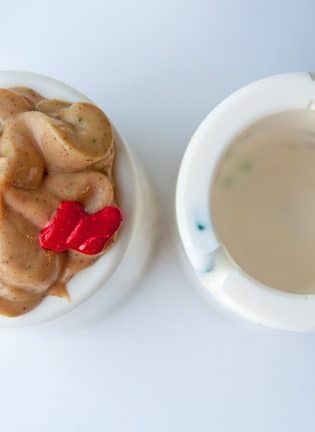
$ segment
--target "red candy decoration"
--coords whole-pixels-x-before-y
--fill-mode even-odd
[[[78,223],[85,214],[84,210],[80,204],[76,202],[69,202],[65,201],[61,202],[54,216],[44,228],[41,232],[39,238],[40,247],[58,252],[62,252],[68,249],[67,241],[66,241],[69,235],[74,229]]]
[[[100,253],[109,239],[117,232],[122,222],[122,215],[119,208],[112,206],[106,207],[99,211],[93,214],[86,213],[81,205],[76,202],[63,201],[60,204],[54,216],[39,234],[39,243],[42,248],[58,252],[62,252],[71,249],[78,251],[85,254],[92,255]]]

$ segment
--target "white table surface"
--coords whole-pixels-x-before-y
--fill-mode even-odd
[[[0,331],[0,423],[2,431],[100,431],[113,432],[212,431],[269,432],[314,431],[315,363],[315,334],[298,334],[276,331],[252,325],[223,309],[213,300],[205,301],[181,252],[173,221],[174,189],[179,163],[190,136],[206,113],[232,91],[253,80],[277,72],[315,70],[315,5],[314,1],[267,0],[210,0],[58,1],[11,1],[1,3],[1,42],[0,69],[19,69],[35,71],[56,77],[81,90],[108,112],[150,173],[161,211],[158,240],[152,261],[139,287],[128,301],[114,313],[92,324],[71,326],[66,318],[36,328]]]

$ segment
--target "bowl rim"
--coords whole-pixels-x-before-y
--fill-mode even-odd
[[[221,300],[225,304],[249,319],[276,327],[306,330],[315,329],[315,294],[299,294],[286,292],[271,288],[255,281],[235,266],[231,266],[231,272],[221,288],[214,289],[209,277],[215,278],[216,273],[213,269],[213,253],[221,246],[213,228],[210,211],[210,189],[216,165],[226,147],[236,135],[261,118],[286,110],[310,107],[315,97],[315,83],[313,74],[302,72],[274,75],[254,82],[236,91],[213,109],[199,125],[190,140],[182,160],[179,171],[176,190],[176,217],[179,234],[188,259],[203,285]]]
[[[22,327],[37,324],[55,319],[69,312],[97,292],[103,284],[108,282],[119,266],[125,255],[132,237],[138,211],[137,199],[138,189],[137,170],[130,150],[125,140],[118,131],[111,119],[109,118],[112,125],[117,152],[115,163],[115,177],[118,184],[120,206],[126,216],[118,239],[111,248],[92,265],[75,275],[68,284],[68,289],[71,299],[70,303],[58,297],[48,296],[36,307],[26,314],[16,317],[0,316],[0,326],[7,327]],[[25,71],[7,71],[0,71],[0,87],[24,86],[29,87],[49,98],[54,98],[75,101],[88,101],[94,103],[82,93],[64,82],[41,74]],[[90,283],[87,290],[86,283]]]

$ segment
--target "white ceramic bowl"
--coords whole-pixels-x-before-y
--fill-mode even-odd
[[[315,87],[314,75],[309,73],[291,73],[274,76],[252,83],[233,94],[214,109],[201,124],[192,137],[183,159],[179,173],[176,196],[176,212],[179,231],[187,256],[206,291],[214,295],[224,304],[252,321],[279,328],[304,331],[315,329],[315,295],[302,295],[283,292],[263,285],[251,279],[230,260],[217,240],[211,221],[210,206],[210,188],[215,168],[223,152],[234,137],[247,127],[259,119],[268,115],[291,109],[305,108],[314,109]]]
[[[27,314],[14,318],[0,316],[0,325],[14,327],[26,326],[53,319],[68,312],[87,299],[103,286],[105,293],[101,296],[102,310],[107,311],[117,304],[127,293],[132,287],[144,268],[152,245],[154,228],[155,212],[151,192],[142,169],[135,160],[126,143],[117,130],[113,126],[117,153],[115,164],[115,174],[119,195],[119,204],[124,215],[124,224],[114,245],[93,265],[77,274],[68,285],[71,301],[70,303],[61,298],[50,296],[46,297],[43,302]],[[8,71],[0,71],[0,87],[25,86],[33,89],[48,98],[56,98],[75,102],[89,99],[78,91],[61,82],[45,76],[28,72]]]

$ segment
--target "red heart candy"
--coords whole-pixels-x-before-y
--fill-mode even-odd
[[[71,202],[65,201],[61,202],[55,214],[49,222],[40,233],[39,238],[39,243],[42,248],[60,252],[67,250],[68,248],[66,240],[84,214],[85,214],[84,210],[80,204],[76,202]]]
[[[120,227],[122,220],[122,216],[120,210],[116,207],[110,206],[112,207],[106,207],[99,211],[93,214],[85,214],[85,216],[81,218],[67,239],[67,243],[68,247],[86,254],[94,254],[98,253],[102,250],[106,243]]]
[[[101,252],[107,242],[118,230],[122,222],[122,214],[118,207],[111,206],[107,207],[93,214],[87,214],[78,202],[61,202],[54,216],[41,232],[39,236],[39,243],[42,248],[60,252],[70,249],[76,250],[82,253],[92,255]]]

